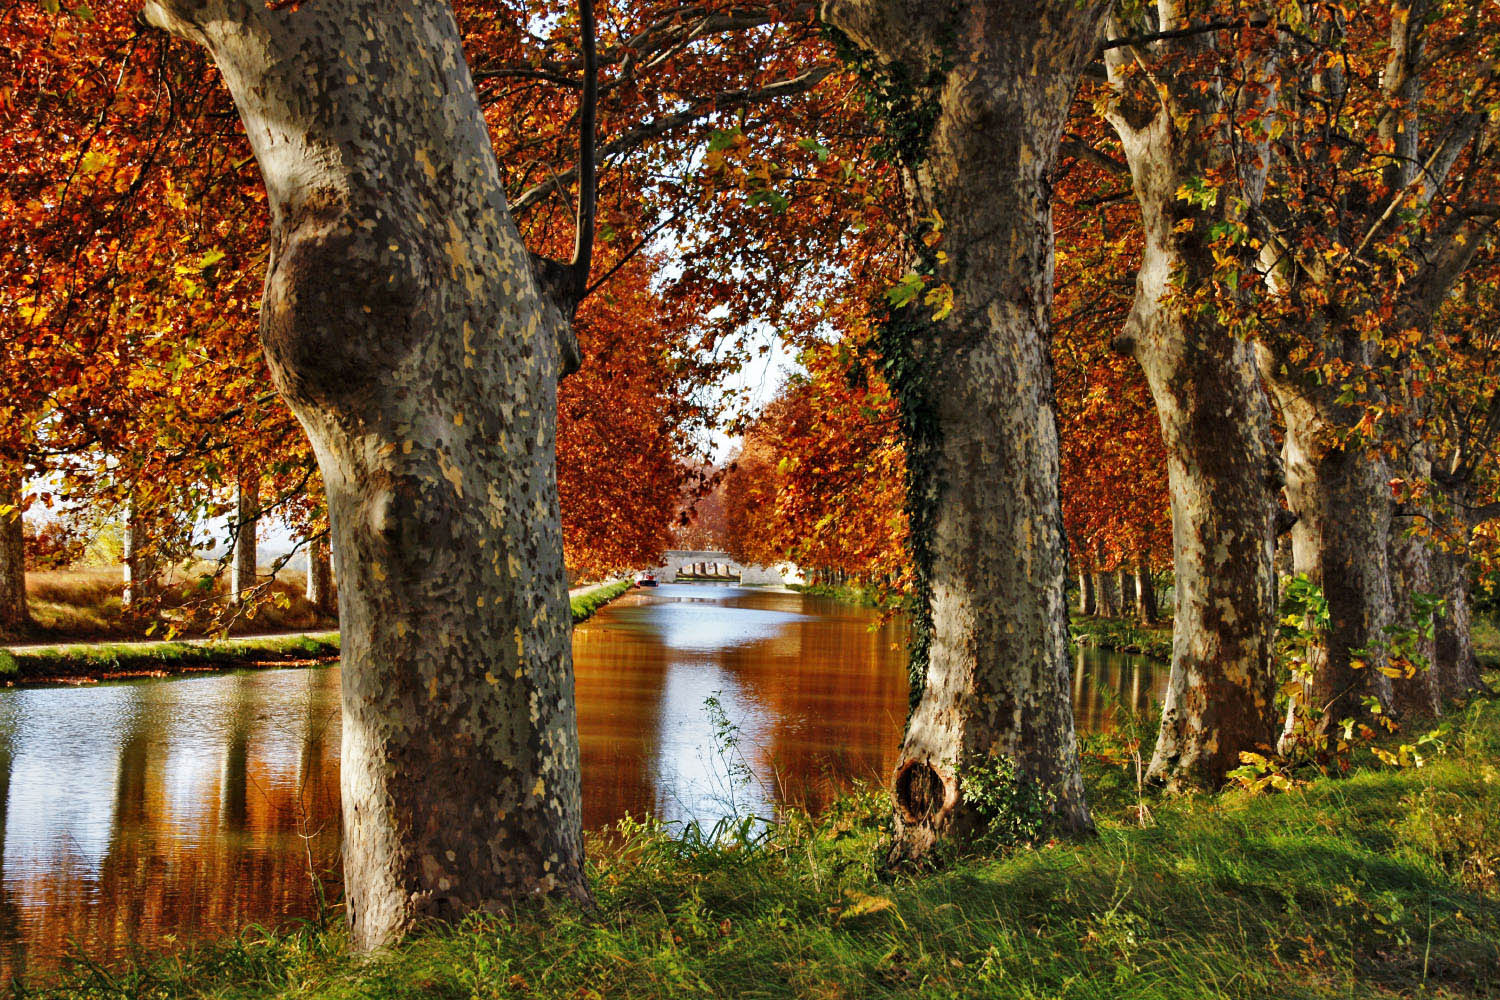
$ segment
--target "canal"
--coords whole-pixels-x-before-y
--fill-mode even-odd
[[[234,932],[250,924],[280,926],[316,914],[318,894],[338,898],[339,672],[336,666],[62,688],[0,691],[0,978],[47,971],[73,949],[106,961]],[[574,640],[586,826],[598,830],[628,814],[708,825],[730,814],[770,816],[783,803],[816,809],[856,781],[883,781],[894,761],[907,705],[903,628],[866,609],[790,592],[707,585],[667,585],[623,596],[576,630]],[[1073,687],[1079,728],[1104,727],[1116,702],[1142,709],[1162,695],[1166,665],[1136,657],[1088,649],[1077,654]]]

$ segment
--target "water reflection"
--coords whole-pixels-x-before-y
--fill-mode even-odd
[[[0,976],[49,969],[74,943],[92,956],[111,958],[259,923],[280,924],[315,914],[318,882],[337,898],[339,675],[335,667],[87,687],[0,691]],[[586,825],[597,829],[628,813],[709,823],[733,809],[767,815],[783,802],[818,809],[855,779],[882,780],[892,766],[906,710],[904,630],[861,609],[789,593],[699,585],[669,585],[619,599],[574,634]],[[1080,655],[1073,682],[1080,728],[1106,726],[1114,703],[1143,707],[1160,693],[1166,670],[1136,658],[1088,651]],[[738,733],[738,757],[724,758],[706,702],[713,695]],[[754,778],[742,787],[731,781],[731,760],[742,760]]]
[[[585,790],[585,824],[595,828],[628,813],[651,812],[667,820],[696,819],[708,825],[732,810],[769,815],[780,802],[816,808],[852,779],[877,779],[894,763],[895,739],[906,712],[904,633],[898,624],[879,625],[871,613],[832,602],[788,593],[699,585],[667,585],[621,599],[576,634],[574,644]],[[705,701],[717,696],[728,721],[738,728],[738,749],[719,745]],[[732,781],[732,763],[744,759],[755,778],[743,787]]]

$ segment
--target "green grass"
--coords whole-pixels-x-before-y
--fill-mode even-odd
[[[631,579],[622,579],[591,591],[586,592],[570,600],[572,616],[575,624],[583,622],[592,616],[597,610],[628,591],[633,585]]]
[[[1500,669],[1500,621],[1493,617],[1476,613],[1472,621],[1471,635],[1475,650],[1482,667],[1493,669]]]
[[[762,842],[740,834],[713,843],[638,824],[622,825],[613,852],[596,852],[589,871],[598,906],[593,913],[555,904],[528,908],[515,918],[475,917],[457,929],[434,929],[401,948],[371,957],[351,956],[338,921],[278,935],[254,930],[176,958],[113,972],[80,965],[53,989],[17,990],[17,996],[100,998],[455,998],[903,997],[1086,998],[1262,998],[1493,997],[1500,991],[1500,701],[1482,698],[1451,715],[1443,753],[1422,769],[1393,770],[1367,761],[1344,779],[1324,779],[1289,793],[1252,797],[1242,792],[1149,802],[1155,821],[1139,826],[1130,765],[1109,764],[1107,754],[1086,754],[1099,835],[990,858],[952,859],[943,871],[890,877],[880,870],[886,801],[872,792],[847,797],[818,820],[791,815]]]
[[[902,595],[854,585],[806,584],[787,584],[787,588],[804,594],[834,599],[848,604],[885,610],[900,609],[904,605],[906,598]]]
[[[161,673],[235,666],[251,662],[300,661],[339,656],[339,634],[331,632],[313,635],[189,642],[125,643],[98,643],[56,646],[33,650],[14,651],[0,655],[0,677],[6,674],[7,661],[15,667],[11,676],[17,679],[96,677],[136,673]]]
[[[1071,637],[1075,642],[1130,653],[1135,653],[1170,661],[1172,653],[1172,626],[1170,622],[1160,625],[1147,626],[1133,620],[1078,616],[1071,620],[1069,626]]]

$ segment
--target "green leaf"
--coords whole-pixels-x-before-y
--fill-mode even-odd
[[[805,138],[798,141],[797,145],[804,150],[814,153],[820,162],[826,162],[831,155],[831,150],[816,140],[809,138]]]
[[[737,127],[729,130],[715,130],[711,133],[708,147],[710,152],[720,152],[730,149],[735,145],[736,141],[742,134],[742,130]]]

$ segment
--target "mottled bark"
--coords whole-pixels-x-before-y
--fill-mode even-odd
[[[1310,651],[1308,666],[1310,677],[1288,713],[1288,734],[1300,714],[1317,730],[1326,732],[1344,719],[1366,716],[1362,699],[1372,695],[1388,707],[1391,697],[1390,679],[1380,672],[1386,639],[1385,628],[1393,619],[1388,553],[1391,512],[1388,469],[1383,461],[1357,446],[1343,447],[1336,442],[1336,422],[1321,412],[1313,397],[1324,393],[1274,369],[1270,372],[1286,425],[1284,452],[1288,500],[1298,519],[1292,530],[1294,569],[1321,588],[1328,605],[1329,627]]]
[[[926,579],[930,637],[923,695],[909,720],[895,775],[894,859],[921,857],[941,838],[967,839],[986,821],[962,796],[960,774],[975,759],[996,754],[1014,758],[1020,778],[1049,790],[1062,828],[1090,827],[1081,784],[1068,680],[1065,540],[1058,493],[1059,459],[1048,344],[1053,265],[1049,178],[1064,121],[1098,21],[1100,4],[1068,1],[931,4],[908,0],[830,0],[823,16],[879,62],[881,72],[914,87],[916,108],[890,124],[900,140],[913,248],[919,247],[925,219],[941,218],[941,257],[926,260],[935,278],[953,290],[953,312],[940,322],[923,319],[919,303],[897,321],[909,332],[883,349],[903,366],[895,378],[909,440],[921,441],[908,465],[912,504],[925,516],[914,540]]]
[[[1421,598],[1434,596],[1433,551],[1431,540],[1418,530],[1421,525],[1432,523],[1424,516],[1420,522],[1408,513],[1398,516],[1393,509],[1388,551],[1392,605],[1392,648],[1389,666],[1401,675],[1391,677],[1391,707],[1399,718],[1430,717],[1441,713],[1443,700],[1439,680],[1433,668],[1435,654],[1434,635],[1428,635],[1433,623],[1419,606]],[[1390,457],[1392,475],[1411,483],[1432,482],[1433,467],[1420,428],[1422,400],[1414,400],[1410,407],[1396,415],[1393,425],[1401,443]]]
[[[260,510],[260,479],[258,475],[246,474],[241,477],[236,487],[236,508],[233,515],[231,565],[229,595],[232,603],[244,601],[257,584],[258,564],[258,537]]]
[[[1142,78],[1123,68],[1130,50],[1111,50],[1109,62],[1116,98],[1108,117],[1120,137],[1142,215],[1145,241],[1131,312],[1115,347],[1139,361],[1155,401],[1167,457],[1173,528],[1174,578],[1173,656],[1158,738],[1147,775],[1170,786],[1217,786],[1240,761],[1240,753],[1269,745],[1275,736],[1274,626],[1277,594],[1272,552],[1279,474],[1270,425],[1270,410],[1249,345],[1200,310],[1189,311],[1176,297],[1180,286],[1195,290],[1211,278],[1213,229],[1231,209],[1227,203],[1206,208],[1178,196],[1183,187],[1214,171],[1232,171],[1231,147],[1222,131],[1220,80],[1196,80],[1187,63],[1174,68],[1166,91],[1145,93],[1135,87]],[[1214,42],[1209,35],[1162,43],[1164,58],[1200,56]],[[1160,4],[1163,30],[1183,28],[1191,19],[1194,7]]]
[[[27,602],[23,513],[20,506],[22,501],[21,477],[14,473],[0,474],[0,631],[18,631],[27,627],[31,620]]]
[[[1138,596],[1136,590],[1136,580],[1134,570],[1123,563],[1118,571],[1119,586],[1122,614],[1129,615],[1138,613]]]
[[[1259,386],[1248,347],[1219,329],[1195,328],[1174,311],[1161,310],[1141,325],[1136,349],[1156,399],[1167,455],[1172,505],[1175,585],[1173,658],[1156,748],[1147,773],[1167,785],[1217,786],[1238,763],[1240,753],[1269,745],[1275,738],[1274,632],[1277,588],[1273,557],[1276,481],[1268,405]]]
[[[339,569],[343,692],[342,800],[347,911],[355,947],[368,949],[400,938],[421,920],[505,909],[521,899],[557,891],[584,900],[577,734],[555,466],[555,411],[563,312],[544,299],[505,202],[499,171],[447,3],[328,0],[272,8],[239,0],[150,0],[146,17],[209,48],[238,104],[270,194],[272,237],[261,336],[276,384],[308,431],[325,481]]]
[[[1085,615],[1093,615],[1097,613],[1097,600],[1093,582],[1093,575],[1087,572],[1080,571],[1078,575],[1079,580],[1080,612]]]
[[[1157,597],[1152,573],[1148,562],[1144,557],[1137,563],[1135,574],[1138,619],[1144,624],[1154,624],[1159,617]]]
[[[320,614],[327,615],[334,613],[336,605],[336,595],[329,542],[326,538],[311,542],[308,547],[308,567],[305,596],[310,605]]]

